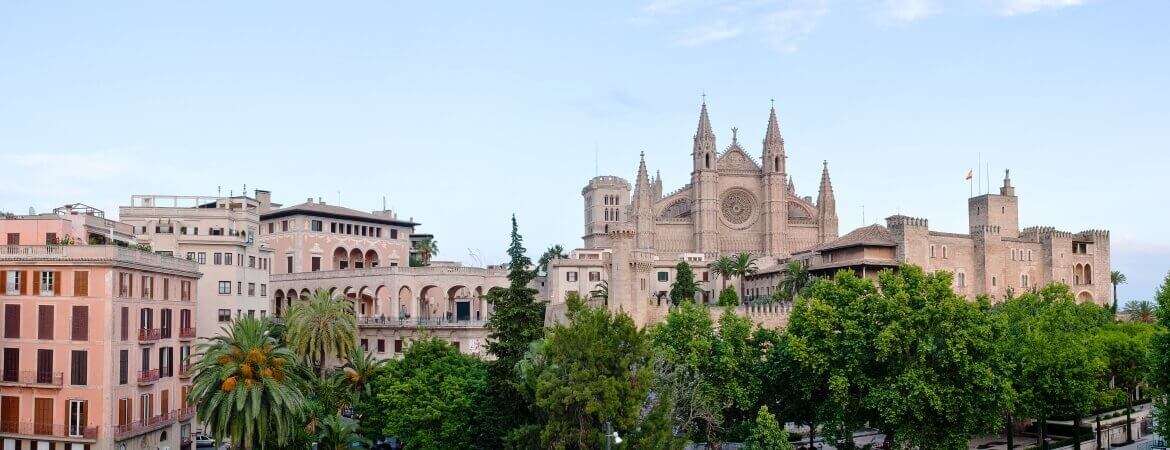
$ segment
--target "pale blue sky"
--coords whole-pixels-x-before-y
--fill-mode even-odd
[[[759,153],[770,100],[774,97],[789,155],[789,168],[801,195],[814,195],[821,159],[830,160],[843,232],[866,223],[898,212],[930,218],[932,229],[966,231],[966,174],[981,152],[994,184],[1009,167],[1021,201],[1022,225],[1048,224],[1072,231],[1090,228],[1112,229],[1115,268],[1130,275],[1121,298],[1148,298],[1170,265],[1167,203],[1170,135],[1170,2],[1102,0],[750,0],[715,2],[657,0],[649,2],[590,2],[576,7],[559,2],[311,2],[2,2],[0,15],[0,209],[22,212],[81,200],[113,212],[133,194],[210,194],[247,187],[273,190],[276,201],[291,204],[312,196],[363,210],[380,209],[383,194],[402,217],[412,216],[438,237],[444,259],[467,260],[468,249],[477,249],[488,263],[503,261],[510,213],[515,212],[533,255],[554,242],[577,248],[583,228],[580,189],[594,173],[595,148],[601,173],[633,178],[640,150],[653,170],[661,170],[668,192],[689,179],[689,155],[701,94],[705,90],[720,147],[728,145],[733,125],[750,151]]]

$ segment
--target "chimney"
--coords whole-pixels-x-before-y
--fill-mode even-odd
[[[309,197],[306,199],[306,203],[313,203],[314,201],[315,200],[311,197]]]
[[[261,214],[265,213],[271,209],[271,203],[270,199],[271,195],[269,191],[258,189],[254,191],[256,200],[258,201],[260,206],[259,209]]]

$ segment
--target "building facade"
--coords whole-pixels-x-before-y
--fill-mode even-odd
[[[5,449],[104,450],[189,447],[195,409],[184,400],[191,384],[184,361],[194,344],[199,272],[195,262],[118,245],[84,244],[86,225],[105,219],[94,209],[64,208],[55,215],[0,217],[0,231],[12,244],[0,246],[0,301],[3,305],[3,355],[0,367],[0,441]],[[104,223],[94,233],[114,228],[115,240],[127,236],[128,224]]]
[[[198,289],[204,296],[198,303],[198,337],[209,337],[220,334],[232,319],[245,315],[264,317],[269,313],[269,277],[273,252],[255,239],[260,226],[260,202],[247,196],[213,197],[158,195],[133,195],[129,206],[120,207],[119,219],[131,226],[138,242],[150,246],[156,252],[196,261],[203,276]]]
[[[918,265],[927,271],[946,271],[952,273],[954,291],[971,299],[984,294],[994,301],[1054,282],[1069,285],[1077,301],[1111,305],[1113,301],[1110,280],[1111,265],[1109,232],[1105,230],[1087,230],[1074,233],[1059,230],[1050,226],[1034,226],[1021,229],[1019,225],[1019,200],[1007,172],[998,192],[968,198],[969,232],[951,233],[931,230],[927,219],[896,215],[887,218],[884,226],[876,224],[860,228],[814,249],[791,257],[805,264],[813,274],[829,275],[840,269],[854,270],[859,276],[875,276],[881,269],[905,263]],[[750,289],[766,288],[762,273],[748,280]]]

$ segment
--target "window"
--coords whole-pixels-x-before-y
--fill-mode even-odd
[[[578,273],[575,271],[568,271],[570,272],[566,272],[566,281],[571,282],[576,282],[578,279]]]
[[[286,256],[286,268],[287,272],[285,273],[293,273],[293,258],[292,256],[288,256],[287,258]],[[318,261],[318,265],[319,263],[319,257],[314,257],[314,259]]]
[[[38,305],[38,339],[43,340],[52,340],[54,337],[54,306],[50,305]]]
[[[657,280],[661,282],[665,282],[669,280],[669,273],[665,271],[659,271],[657,274]]]
[[[150,276],[142,276],[142,293],[141,297],[144,299],[153,299],[154,278]]]
[[[244,255],[242,254],[237,254],[237,260],[238,266],[243,267],[244,265]]]
[[[232,253],[224,253],[224,265],[232,265]]]
[[[929,256],[933,259],[936,255],[935,249],[935,245],[931,244],[929,248]]]
[[[124,385],[128,383],[128,372],[129,374],[128,358],[129,350],[124,349],[119,351],[119,384]]]
[[[261,283],[263,284],[260,284],[260,296],[262,297],[267,297],[267,293],[266,284]]]
[[[256,292],[256,283],[248,283],[248,295],[251,296],[255,296]]]
[[[186,259],[189,260],[194,261],[195,259],[195,252],[187,252],[187,256]]]
[[[148,394],[141,394],[140,399],[140,411],[139,420],[145,423],[148,420],[153,417],[153,394],[146,393]]]
[[[206,264],[206,253],[204,252],[198,252],[197,257],[198,263],[201,264]]]
[[[7,233],[7,245],[13,246],[16,245],[20,245],[20,233]]]
[[[87,385],[87,351],[81,350],[73,350],[71,353],[71,369],[70,384],[75,385]]]
[[[231,314],[230,309],[218,309],[218,321],[222,323],[225,322],[230,322],[231,318]]]
[[[84,341],[88,340],[88,321],[89,317],[88,310],[88,306],[80,305],[76,305],[72,307],[72,316],[71,339],[75,341]]]
[[[222,253],[217,252],[213,254],[213,257],[214,265],[222,265]]]
[[[23,273],[19,271],[6,271],[4,276],[5,280],[5,294],[11,296],[20,295],[22,288],[22,277]]]
[[[44,296],[53,296],[57,290],[55,272],[45,271],[41,271],[39,274],[40,287],[39,291],[39,295]]]
[[[588,278],[590,282],[599,282],[601,278],[601,273],[597,271],[590,271],[588,274]]]
[[[121,310],[120,332],[120,336],[122,341],[127,341],[129,338],[129,307],[122,307]]]
[[[946,245],[943,245],[942,248],[942,258],[947,259],[948,257],[948,249]]]
[[[46,233],[46,237],[45,239],[46,245],[56,245],[58,242],[56,233],[52,232],[48,232]]]
[[[180,301],[191,301],[191,281],[180,281]]]
[[[1027,274],[1021,274],[1021,287],[1024,288],[1028,288],[1029,286],[1029,278]]]
[[[317,256],[313,256],[311,260],[311,271],[320,271],[321,269],[321,257]]]
[[[162,299],[165,300],[169,300],[169,278],[164,278],[163,280],[162,295]]]
[[[992,278],[992,287],[997,286],[997,279],[994,275]]]
[[[281,221],[281,230],[282,232],[286,232],[289,231],[288,222],[288,220],[285,220]]]
[[[69,414],[68,431],[69,435],[74,437],[83,435],[87,426],[87,401],[83,400],[69,400]]]
[[[237,284],[237,295],[243,295],[243,283],[242,281],[238,281]]]
[[[1028,261],[1032,261],[1032,251],[1030,250],[1028,250],[1027,255],[1027,259]]]
[[[956,274],[956,283],[958,287],[965,287],[965,273],[961,272],[960,272]]]
[[[709,280],[709,275],[707,271],[703,271],[702,274],[702,281],[704,282],[708,282]]]
[[[221,295],[227,295],[231,293],[230,285],[230,281],[218,281],[218,293]]]
[[[403,349],[403,343],[402,339],[396,339],[394,342],[394,352],[397,353],[402,353]]]
[[[3,371],[2,380],[5,381],[14,382],[18,380],[20,355],[18,348],[3,348]]]
[[[359,347],[364,351],[368,351],[369,348],[368,343],[368,339],[364,338],[363,338],[358,342],[360,342]]]
[[[52,374],[53,370],[53,350],[49,349],[37,349],[37,362],[36,379],[37,383],[49,383],[53,382],[53,378]]]
[[[390,231],[390,239],[398,239],[398,231],[397,229],[391,228]]]
[[[256,266],[256,258],[253,256],[249,256],[248,259],[248,267],[251,268],[255,268]]]
[[[323,231],[323,225],[322,221],[318,220],[312,220],[310,224],[310,230],[315,232],[319,232]]]
[[[6,304],[4,307],[4,337],[7,339],[20,339],[20,305],[14,304]]]

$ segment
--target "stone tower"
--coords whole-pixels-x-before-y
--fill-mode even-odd
[[[1005,177],[999,194],[986,194],[970,198],[968,202],[969,206],[969,225],[972,229],[985,226],[997,226],[1001,236],[1015,238],[1019,236],[1018,199],[1015,194],[1014,188],[1011,184],[1010,172],[1005,171]]]
[[[584,201],[585,228],[583,237],[585,246],[589,248],[601,248],[608,247],[610,242],[609,231],[613,226],[626,220],[625,215],[629,205],[630,193],[630,184],[624,179],[614,176],[599,176],[590,180],[588,185],[581,190]]]
[[[785,246],[787,234],[786,228],[788,219],[787,202],[789,183],[787,179],[784,142],[779,129],[774,106],[771,110],[763,145],[763,156],[761,161],[763,168],[763,195],[764,199],[763,216],[765,226],[764,247],[764,253],[776,257],[788,256],[789,250]]]
[[[836,207],[835,198],[827,165],[827,161],[824,161],[822,176],[818,193],[817,203],[818,223],[818,236],[817,240],[818,244],[830,241],[838,237],[838,219],[836,211]]]
[[[718,192],[719,176],[717,170],[717,154],[715,138],[709,119],[706,105],[703,101],[693,147],[693,170],[692,174],[695,233],[695,248],[698,252],[714,256],[719,252],[718,231]]]

